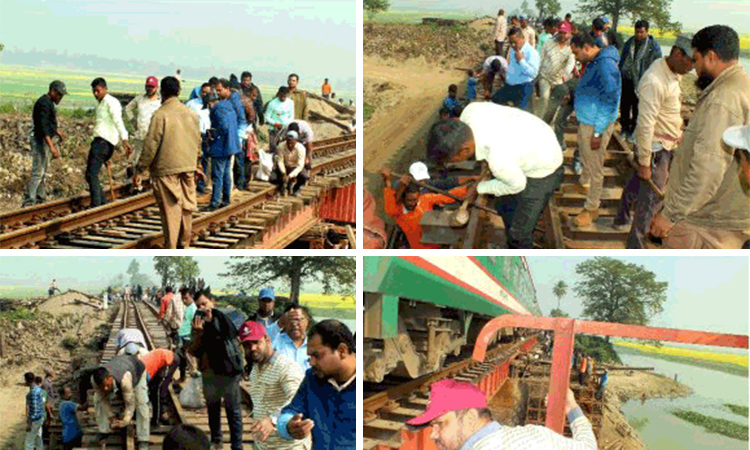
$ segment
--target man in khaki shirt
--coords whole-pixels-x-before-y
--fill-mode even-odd
[[[650,187],[647,181],[652,180],[662,191],[666,183],[673,151],[677,146],[682,135],[680,88],[681,76],[690,71],[693,65],[693,51],[691,45],[692,36],[680,35],[676,41],[669,56],[656,60],[644,74],[638,86],[639,107],[640,111],[635,132],[638,170],[630,176],[625,185],[614,224],[616,229],[625,231],[630,225],[630,231],[627,241],[627,248],[640,249],[645,247],[644,242],[654,215],[661,207],[662,200]]]
[[[299,75],[293,73],[288,76],[289,97],[293,100],[294,106],[294,119],[308,120],[309,114],[307,100],[307,92],[298,90]]]
[[[197,208],[195,176],[204,177],[198,166],[198,160],[201,150],[201,136],[198,116],[191,110],[180,102],[178,97],[180,89],[179,81],[174,77],[165,77],[161,82],[162,105],[153,115],[144,143],[143,153],[137,167],[133,182],[136,186],[140,181],[138,173],[148,168],[150,173],[152,189],[160,211],[164,236],[164,248],[175,249],[180,244],[182,248],[188,248],[191,238],[192,214]]]
[[[740,179],[740,164],[735,157],[735,150],[722,142],[722,135],[727,128],[747,123],[750,119],[750,78],[739,62],[739,36],[733,29],[723,25],[714,25],[700,30],[692,40],[696,71],[699,77],[697,83],[703,90],[699,96],[697,104],[671,167],[662,211],[655,216],[651,225],[651,234],[663,239],[665,248],[740,248],[750,237],[750,193],[744,191]]]

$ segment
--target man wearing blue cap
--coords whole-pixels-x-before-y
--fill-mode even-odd
[[[272,343],[279,333],[280,332],[277,321],[280,317],[275,312],[275,292],[273,288],[269,287],[261,289],[258,298],[258,311],[249,319],[263,325]]]

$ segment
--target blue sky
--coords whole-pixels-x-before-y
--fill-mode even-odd
[[[732,27],[741,34],[750,33],[750,1],[746,0],[672,0],[671,14],[673,20],[679,20],[687,30],[696,31],[704,26],[716,24],[724,24]],[[498,9],[503,8],[507,11],[511,11],[522,4],[522,0],[499,1],[495,0],[475,0],[468,2],[461,0],[391,0],[392,7],[409,9],[421,8],[441,10],[462,10],[477,11],[483,14],[496,14]],[[573,0],[559,0],[564,12],[575,10],[577,1]],[[529,5],[534,9],[535,0],[528,0]]]
[[[7,49],[66,51],[70,54],[88,54],[105,57],[174,63],[183,69],[183,76],[190,78],[190,67],[205,67],[230,68],[239,75],[242,70],[300,73],[302,85],[318,86],[324,77],[353,80],[356,76],[356,3],[352,0],[288,0],[218,1],[212,2],[184,0],[148,1],[141,0],[123,1],[53,0],[45,1],[23,0],[1,0],[0,5],[0,40]]]
[[[667,281],[669,285],[663,312],[652,320],[651,325],[667,327],[741,334],[748,334],[748,305],[750,298],[749,259],[744,257],[616,257],[626,262],[638,264],[655,273],[658,281]],[[552,293],[552,287],[561,279],[569,286],[568,293],[561,301],[561,309],[576,318],[584,310],[581,301],[574,293],[573,287],[579,278],[575,272],[575,265],[590,258],[586,257],[528,257],[541,309],[546,316],[557,303],[557,299]]]

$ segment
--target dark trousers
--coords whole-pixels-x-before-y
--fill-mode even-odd
[[[188,362],[187,353],[187,346],[190,345],[191,340],[186,338],[180,337],[177,352],[180,356],[179,368],[180,372],[180,380],[184,380],[187,375],[187,366]]]
[[[495,54],[499,56],[504,56],[503,49],[504,51],[504,41],[499,41],[495,40]]]
[[[544,116],[543,120],[553,126],[558,141],[563,151],[565,150],[564,135],[564,131],[570,116],[574,110],[574,104],[572,97],[578,82],[578,78],[574,78],[562,84],[555,86],[551,91],[549,104]]]
[[[216,375],[211,370],[202,371],[204,395],[206,401],[209,419],[211,443],[222,443],[221,416],[221,404],[223,399],[225,406],[225,410],[230,431],[232,450],[242,450],[243,421],[242,417],[240,384],[241,375],[231,376]]]
[[[79,436],[79,437],[67,442],[63,442],[63,449],[66,450],[71,450],[75,448],[78,448],[82,447],[82,436]]]
[[[230,167],[231,157],[221,158],[214,158],[211,159],[211,166],[212,194],[210,204],[213,207],[229,204],[231,191],[232,188]]]
[[[204,174],[207,174],[208,165],[209,161],[208,151],[209,145],[209,141],[206,134],[202,134],[202,150],[200,160],[202,168]],[[201,180],[197,182],[196,187],[197,191],[204,191],[206,187],[206,180]]]
[[[284,184],[283,177],[277,166],[274,166],[274,170],[269,178],[269,182],[278,186],[280,190],[288,189],[292,189],[292,192],[296,194],[306,183],[309,179],[308,170],[304,169],[293,179],[289,180],[286,186]],[[289,169],[287,169],[287,173],[289,173]]]
[[[627,249],[645,249],[644,243],[648,236],[651,222],[656,212],[661,209],[662,201],[646,182],[641,180],[634,171],[629,177],[624,188],[616,217],[614,223],[619,226],[632,221],[632,225],[627,240]],[[663,191],[667,181],[672,153],[665,150],[653,152],[651,166],[653,182]]]
[[[245,165],[246,161],[245,150],[245,144],[246,140],[242,139],[241,144],[242,151],[240,153],[235,155],[234,162],[232,170],[234,181],[234,185],[239,189],[246,189]]]
[[[634,131],[637,123],[638,113],[638,98],[635,91],[636,87],[636,83],[622,76],[622,84],[620,108],[620,121],[623,131],[630,133]]]
[[[90,150],[87,161],[87,165],[85,174],[85,178],[88,184],[92,202],[91,203],[93,207],[99,206],[106,203],[105,196],[99,180],[99,174],[102,166],[110,160],[114,151],[114,145],[100,137],[96,137],[91,144]]]
[[[495,208],[503,219],[506,230],[507,244],[509,249],[533,249],[533,232],[542,213],[553,193],[559,186],[563,178],[564,170],[561,165],[555,172],[541,179],[527,178],[526,188],[521,192],[517,194],[498,197],[495,202]]]
[[[156,426],[161,412],[161,407],[163,403],[168,401],[169,395],[169,385],[173,379],[174,373],[180,365],[181,357],[176,353],[173,362],[170,366],[160,369],[148,383],[149,397],[152,407],[151,425]]]
[[[529,82],[516,85],[510,85],[506,83],[503,87],[494,94],[492,98],[492,102],[502,105],[506,105],[512,102],[516,107],[530,112],[531,100],[534,91],[533,82]]]

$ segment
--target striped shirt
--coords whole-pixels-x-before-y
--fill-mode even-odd
[[[580,408],[575,408],[568,414],[573,438],[567,438],[545,427],[534,425],[530,425],[514,427],[503,426],[496,422],[492,422],[468,438],[460,450],[489,450],[502,449],[525,450],[597,450],[597,443],[590,422],[583,415]]]
[[[290,402],[296,393],[304,375],[299,365],[286,356],[276,352],[267,363],[262,366],[254,363],[250,377],[250,392],[253,403],[253,413],[254,419],[259,420],[270,417],[276,421],[282,408]],[[278,450],[309,450],[311,446],[311,437],[300,440],[284,440],[275,429],[265,442],[255,441],[257,447],[261,450],[271,449]]]
[[[564,77],[571,74],[575,66],[575,59],[573,54],[569,45],[560,46],[556,39],[550,37],[542,47],[540,54],[541,61],[540,65],[539,76],[548,82],[552,85],[560,84],[564,82]]]

